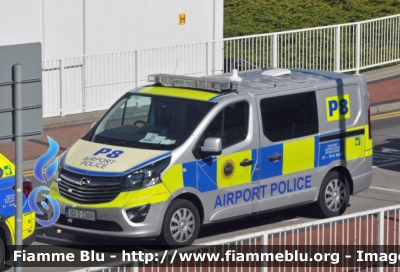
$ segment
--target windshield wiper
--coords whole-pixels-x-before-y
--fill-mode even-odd
[[[140,148],[147,149],[151,149],[155,147],[164,146],[162,147],[166,146],[164,147],[168,146],[170,147],[172,146],[176,146],[176,144],[171,144],[167,145],[159,143],[156,144],[142,145],[137,146]]]
[[[144,144],[138,145],[138,147],[146,149],[150,149],[154,147],[159,146],[162,144],[160,143],[154,144],[148,143],[150,144]]]

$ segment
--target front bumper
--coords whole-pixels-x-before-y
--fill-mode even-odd
[[[144,221],[140,223],[133,223],[128,219],[124,208],[99,208],[93,209],[86,207],[81,208],[85,210],[94,210],[96,213],[96,221],[92,221],[80,219],[76,219],[68,220],[65,216],[65,207],[72,207],[63,203],[59,203],[60,205],[61,214],[59,220],[53,225],[56,227],[71,232],[83,234],[116,237],[143,238],[152,238],[157,237],[161,233],[162,223],[164,217],[165,207],[165,202],[160,203],[151,204],[150,209]],[[81,207],[76,206],[76,210]]]

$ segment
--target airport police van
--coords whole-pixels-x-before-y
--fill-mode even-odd
[[[60,202],[61,214],[55,226],[75,232],[115,237],[157,237],[161,243],[169,245],[188,245],[193,243],[201,225],[258,213],[312,203],[316,211],[324,217],[342,215],[347,208],[350,196],[368,188],[372,178],[372,143],[367,84],[363,77],[323,71],[294,69],[260,69],[202,78],[162,74],[150,75],[147,80],[153,84],[135,89],[122,96],[89,131],[61,156],[59,168],[51,188],[51,195]]]
[[[15,171],[15,167],[13,163],[0,153],[0,271],[3,271],[5,261],[9,259],[12,255],[11,246],[15,244]],[[35,218],[36,214],[32,211],[27,203],[27,198],[32,190],[32,182],[24,179],[23,184],[23,203],[24,205],[22,211],[22,237],[24,245],[30,245],[36,239],[36,223]]]

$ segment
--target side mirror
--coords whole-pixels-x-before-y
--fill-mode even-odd
[[[205,138],[204,144],[200,149],[203,154],[206,155],[220,155],[222,152],[222,142],[220,138],[211,137],[206,139]]]
[[[93,122],[91,126],[92,129],[97,123],[98,122]]]

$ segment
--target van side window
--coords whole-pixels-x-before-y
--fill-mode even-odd
[[[263,129],[264,134],[270,141],[275,142],[301,137],[318,133],[318,116],[315,92],[310,92],[304,93],[276,97],[263,99],[260,101]]]
[[[202,144],[206,138],[211,137],[218,137],[222,139],[222,148],[226,148],[242,141],[246,139],[248,133],[249,113],[249,104],[246,102],[239,102],[230,105],[224,108],[213,120],[209,125],[203,134],[201,140]]]

